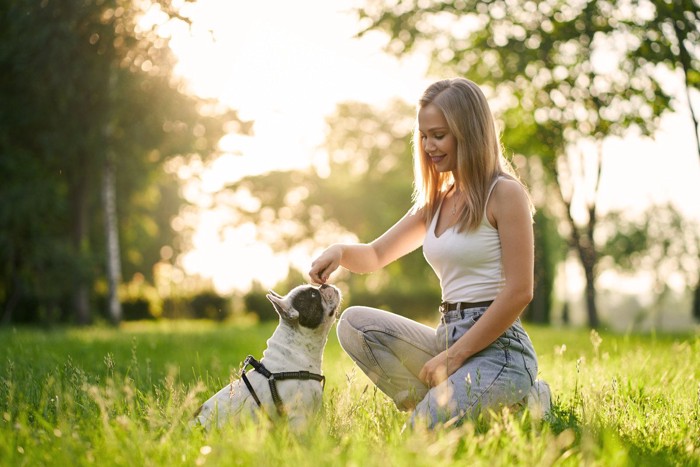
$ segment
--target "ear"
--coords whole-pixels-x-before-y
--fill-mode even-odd
[[[273,290],[269,290],[268,293],[280,299],[284,298]]]
[[[299,317],[299,313],[291,306],[291,302],[288,298],[280,296],[273,291],[270,291],[266,296],[273,306],[278,314],[283,318],[290,321],[296,321]]]

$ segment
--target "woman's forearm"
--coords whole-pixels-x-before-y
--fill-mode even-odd
[[[358,243],[356,244],[336,244],[331,247],[339,247],[341,251],[340,265],[352,272],[361,274],[373,272],[381,268],[377,255],[373,247],[370,244]]]
[[[474,326],[449,348],[451,353],[463,362],[490,345],[510,327],[520,315],[532,298],[532,293],[527,291],[509,291],[507,289],[502,291],[494,302]]]
[[[320,283],[325,283],[333,272],[340,266],[344,267],[354,273],[370,273],[378,270],[395,260],[414,250],[420,246],[425,233],[425,226],[420,215],[410,210],[406,215],[382,235],[370,243],[362,243],[334,244],[329,247],[318,257],[313,261],[309,274],[311,280]]]

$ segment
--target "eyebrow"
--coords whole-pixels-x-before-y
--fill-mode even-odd
[[[432,127],[434,128],[430,128],[427,130],[423,130],[419,128],[419,133],[420,131],[422,133],[426,131],[429,132],[439,131],[437,130],[445,131],[449,129],[446,127]]]

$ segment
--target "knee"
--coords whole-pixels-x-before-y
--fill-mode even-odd
[[[408,425],[412,428],[420,428],[432,430],[442,427],[460,426],[466,420],[476,420],[478,412],[469,413],[464,410],[458,410],[454,407],[449,407],[436,404],[431,406],[425,404],[423,400],[415,408],[409,420]]]
[[[349,344],[357,339],[358,335],[361,333],[359,329],[359,316],[361,313],[362,307],[352,306],[343,311],[338,321],[336,330],[339,341],[344,348]]]
[[[408,425],[413,429],[419,428],[431,430],[437,427],[440,423],[437,407],[429,402],[430,396],[428,393],[425,398],[417,404],[412,413],[409,420]]]

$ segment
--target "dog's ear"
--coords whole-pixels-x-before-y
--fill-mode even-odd
[[[283,297],[271,290],[266,296],[273,306],[279,315],[283,318],[291,321],[295,321],[299,319],[299,315],[298,311],[293,308],[291,302],[288,297]]]
[[[281,299],[285,298],[273,290],[269,290],[268,292],[272,295],[280,299]]]

